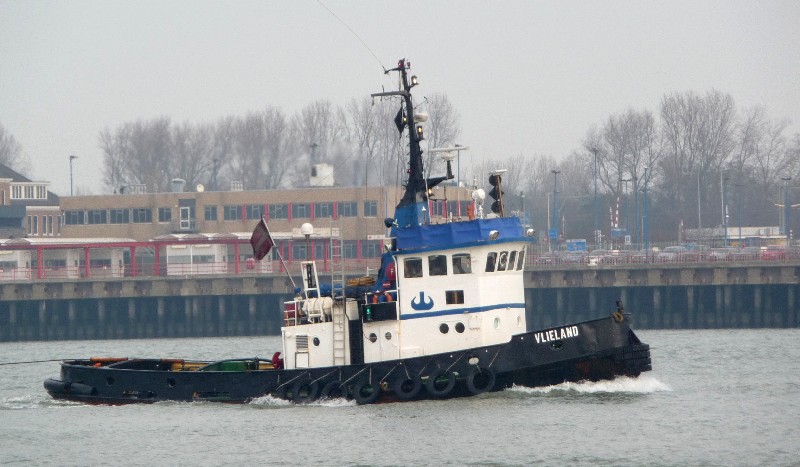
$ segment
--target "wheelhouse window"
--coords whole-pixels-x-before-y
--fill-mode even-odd
[[[487,256],[487,258],[485,272],[494,272],[495,268],[495,265],[497,257],[497,253],[495,252],[489,252]]]
[[[436,276],[447,275],[447,259],[446,255],[429,255],[428,258],[428,268],[430,276]]]
[[[512,250],[509,254],[509,261],[508,270],[511,271],[515,269],[516,263],[516,258],[517,252]]]
[[[452,258],[453,272],[455,274],[471,274],[471,258],[470,254],[466,253],[459,253],[457,254],[453,254]]]
[[[497,271],[505,271],[507,267],[508,263],[508,252],[506,251],[502,251],[499,256],[499,260],[497,268]]]
[[[517,270],[522,270],[524,266],[525,260],[525,250],[521,250],[520,252],[519,250],[519,256],[517,266]]]
[[[416,257],[411,258],[406,258],[404,261],[404,278],[415,278],[422,277],[422,258]]]

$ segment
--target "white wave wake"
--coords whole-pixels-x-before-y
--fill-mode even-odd
[[[667,391],[673,391],[669,386],[650,375],[642,375],[636,378],[630,377],[618,377],[613,380],[592,382],[588,381],[575,383],[571,382],[567,382],[550,386],[536,388],[532,388],[514,385],[510,390],[530,394],[539,394],[562,393],[566,392],[573,393],[593,394],[602,393],[617,393],[644,394]]]

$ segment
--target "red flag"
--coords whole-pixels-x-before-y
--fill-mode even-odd
[[[253,249],[253,255],[256,260],[261,260],[266,256],[274,245],[274,241],[272,239],[264,218],[262,217],[260,221],[254,230],[251,236],[250,243]]]

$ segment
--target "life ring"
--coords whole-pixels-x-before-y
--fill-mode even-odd
[[[306,379],[300,379],[295,382],[292,388],[292,401],[296,403],[310,403],[317,399],[319,391],[319,382]]]
[[[616,322],[621,323],[623,320],[624,322],[624,316],[620,311],[616,311],[611,314]]]
[[[445,397],[451,392],[455,386],[456,380],[455,374],[451,372],[448,372],[440,368],[436,368],[429,376],[425,383],[425,387],[430,394],[435,397]],[[442,382],[440,378],[447,378]]]
[[[356,402],[360,405],[370,404],[376,401],[381,391],[380,385],[372,383],[368,378],[357,381],[353,388],[352,395]]]
[[[393,381],[391,386],[392,390],[399,399],[408,400],[412,399],[418,395],[422,387],[422,382],[418,375],[413,374],[407,377],[400,376]]]
[[[319,396],[320,399],[347,398],[347,391],[346,387],[341,385],[340,381],[335,380],[327,383],[323,386]]]
[[[466,379],[466,385],[468,390],[474,395],[477,395],[492,390],[495,384],[496,378],[494,372],[489,368],[483,368],[475,366],[469,373]]]

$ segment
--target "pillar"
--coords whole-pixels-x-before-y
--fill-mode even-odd
[[[165,303],[163,297],[158,297],[156,301],[156,314],[156,322],[155,337],[164,337],[165,333]]]
[[[217,296],[218,308],[218,325],[217,334],[223,336],[227,335],[227,326],[226,307],[225,296]]]

